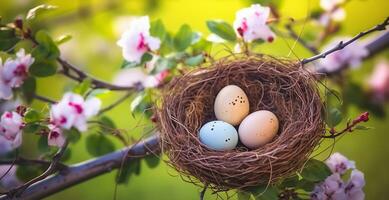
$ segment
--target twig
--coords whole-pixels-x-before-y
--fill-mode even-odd
[[[389,25],[389,17],[388,17],[380,24],[379,24],[372,28],[366,31],[361,32],[354,37],[349,40],[345,41],[341,41],[334,47],[320,54],[302,60],[301,63],[304,65],[313,61],[317,60],[321,58],[325,58],[328,55],[334,52],[342,49],[353,42],[364,36],[376,31],[380,31],[385,30],[387,25]]]
[[[10,197],[17,197],[21,196],[26,189],[33,184],[40,181],[44,179],[58,170],[58,167],[60,160],[62,157],[67,147],[68,143],[67,141],[66,141],[63,147],[61,147],[58,151],[53,157],[53,159],[46,171],[40,175],[18,187],[8,192],[7,195]]]
[[[298,35],[297,34],[292,28],[291,24],[286,24],[285,27],[288,31],[289,35],[303,46],[307,49],[314,54],[318,54],[320,53],[317,48],[309,44]]]
[[[335,132],[337,131],[333,128],[331,128],[330,133],[330,135],[322,136],[322,138],[335,138],[347,132],[351,132],[355,129],[352,128],[356,127],[356,125],[362,122],[367,122],[369,119],[369,113],[367,112],[365,112],[350,122],[348,122],[345,128],[339,132]]]
[[[132,94],[133,93],[129,92],[123,96],[116,101],[110,105],[104,108],[102,108],[98,114],[99,115],[100,115],[112,109],[121,103],[125,101],[128,97],[132,95]]]
[[[205,184],[203,189],[200,193],[200,200],[204,200],[205,193],[207,189],[208,186],[209,185]]]
[[[33,159],[29,159],[21,157],[16,157],[15,159],[9,160],[0,160],[0,165],[8,165],[12,164],[17,165],[28,165],[33,164],[45,166],[50,166],[51,162],[52,161],[43,160]],[[60,162],[58,162],[57,167],[59,170],[66,169],[67,167],[66,165]]]
[[[102,88],[106,89],[119,91],[122,90],[133,90],[134,88],[132,87],[120,86],[109,83],[98,79],[93,77],[92,76],[77,68],[77,67],[73,65],[61,58],[57,58],[57,60],[61,65],[63,69],[62,74],[76,81],[81,82],[85,79],[88,78],[92,80],[92,84],[94,89]],[[70,72],[74,72],[77,76],[75,76]]]
[[[57,102],[53,100],[48,98],[34,93],[33,95],[33,99],[34,98],[43,102],[50,103],[50,104],[54,104]]]
[[[18,198],[26,200],[41,199],[51,195],[64,189],[88,180],[100,175],[107,173],[115,169],[119,168],[123,157],[123,152],[128,152],[128,156],[127,161],[137,160],[152,154],[160,152],[159,138],[156,134],[154,136],[139,142],[134,145],[90,160],[70,166],[65,170],[60,173],[55,174],[28,186],[22,194]],[[0,200],[8,200],[12,197],[5,195],[0,196]]]

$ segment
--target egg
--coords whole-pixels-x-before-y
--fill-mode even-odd
[[[275,114],[269,111],[265,110],[261,110],[252,113],[247,116],[241,123],[238,130],[239,138],[242,143],[247,147],[251,149],[255,149],[271,141],[277,133],[279,128],[279,122]]]
[[[224,121],[232,125],[237,125],[248,115],[249,111],[249,103],[248,98],[244,91],[239,87],[235,85],[228,85],[221,89],[217,95],[214,104],[214,109],[215,115],[218,120]]]
[[[212,121],[207,123],[202,126],[199,132],[199,137],[200,141],[210,149],[216,150],[219,151],[231,150],[235,148],[238,142],[238,134],[236,130],[232,125],[222,121]]]

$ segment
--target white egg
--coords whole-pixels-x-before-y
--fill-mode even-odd
[[[202,126],[199,132],[199,140],[209,148],[218,151],[231,150],[235,148],[238,142],[238,134],[236,130],[232,125],[222,121],[211,121]]]
[[[235,85],[228,85],[221,89],[217,95],[214,104],[214,111],[217,119],[228,123],[232,125],[237,125],[248,115],[249,111],[249,103],[248,98],[244,91],[239,87]]]
[[[251,149],[255,149],[271,141],[277,133],[279,126],[279,122],[275,114],[269,111],[265,110],[261,110],[252,113],[247,116],[241,123],[238,130],[239,134],[239,138],[242,143],[246,146]]]

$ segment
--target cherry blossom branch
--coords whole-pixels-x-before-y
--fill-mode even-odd
[[[351,121],[347,122],[347,123],[345,128],[339,132],[336,131],[335,128],[331,128],[329,132],[330,134],[331,135],[322,136],[322,138],[335,138],[343,134],[348,132],[352,132],[359,123],[366,122],[369,120],[369,114],[368,112],[364,112],[359,116],[350,122]]]
[[[67,147],[68,143],[66,140],[64,146],[59,149],[57,153],[53,156],[53,159],[50,164],[46,171],[40,175],[18,187],[9,191],[7,194],[7,196],[12,198],[21,196],[26,189],[31,185],[44,179],[59,170],[58,167],[61,159]]]
[[[124,90],[131,90],[135,89],[132,87],[128,87],[115,85],[95,78],[81,70],[80,69],[61,58],[56,59],[61,65],[63,70],[60,72],[64,75],[76,81],[81,82],[86,79],[88,78],[92,80],[92,84],[94,89],[98,89],[101,88],[106,89],[119,91]],[[76,76],[72,74],[73,71],[76,75]]]
[[[354,37],[349,40],[345,41],[341,41],[334,47],[326,51],[316,55],[309,58],[304,59],[300,62],[304,65],[306,64],[322,58],[324,58],[328,55],[336,51],[338,51],[362,37],[376,31],[381,31],[386,30],[386,26],[388,26],[389,24],[389,17],[388,17],[380,24],[379,24],[372,28],[366,31],[361,32]]]
[[[156,135],[150,137],[137,143],[130,147],[126,147],[122,149],[96,158],[70,166],[66,169],[57,174],[46,177],[28,186],[17,198],[28,200],[37,199],[41,199],[72,186],[109,172],[120,167],[123,160],[123,155],[127,155],[126,161],[134,161],[160,152],[159,137]],[[14,196],[5,195],[0,196],[0,200],[10,200]]]
[[[98,114],[99,115],[100,115],[108,111],[109,111],[114,108],[118,105],[123,102],[129,97],[133,94],[130,92],[129,92],[123,96],[116,101],[110,105],[106,107],[101,109]]]
[[[49,97],[46,97],[39,95],[35,93],[33,94],[33,98],[39,100],[43,102],[53,104],[57,102],[53,100],[48,98]]]

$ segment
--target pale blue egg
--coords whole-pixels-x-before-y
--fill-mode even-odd
[[[238,142],[238,134],[235,128],[230,124],[223,121],[212,121],[203,125],[200,130],[199,135],[200,141],[204,144],[209,148],[218,151],[231,150],[235,148]]]

